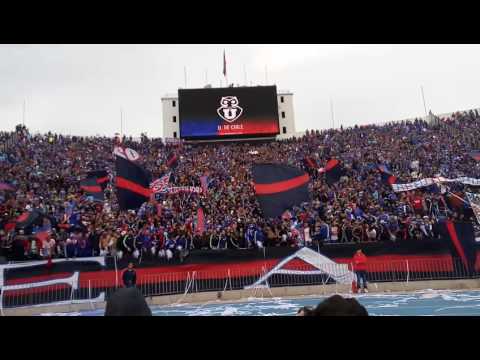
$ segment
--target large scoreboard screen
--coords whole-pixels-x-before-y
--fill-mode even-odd
[[[208,88],[200,89],[179,89],[179,115],[180,137],[186,139],[208,139],[242,137],[271,136],[279,134],[279,127],[277,93],[276,86],[259,86],[253,87]]]

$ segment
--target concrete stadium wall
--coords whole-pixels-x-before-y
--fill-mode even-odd
[[[159,296],[146,298],[147,303],[151,306],[162,306],[174,304],[193,304],[222,301],[223,302],[242,302],[251,297],[259,297],[268,298],[275,297],[288,298],[306,296],[327,296],[335,294],[348,294],[351,290],[350,285],[330,284],[332,285],[301,286],[291,287],[267,288],[243,290],[237,290],[221,292],[208,292],[183,295],[177,295]],[[443,280],[404,282],[370,283],[369,289],[369,293],[382,293],[409,292],[428,289],[437,290],[471,290],[480,289],[480,279],[464,279],[462,280]],[[39,315],[43,313],[56,313],[89,311],[101,309],[105,308],[106,302],[91,303],[50,305],[9,309],[3,309],[4,316],[30,316]]]

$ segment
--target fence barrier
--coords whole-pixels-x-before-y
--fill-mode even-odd
[[[260,278],[265,279],[263,285],[271,288],[275,287],[337,284],[335,278],[341,271],[348,272],[354,270],[351,263],[337,264],[327,264],[320,269],[307,265],[297,265],[275,270],[273,265],[248,269],[230,268],[220,271],[201,271],[137,275],[137,287],[145,297],[168,295],[185,295],[189,293],[209,292],[213,291],[222,292],[229,290],[238,290],[252,287]],[[38,283],[15,285],[5,285],[1,290],[0,298],[1,302],[0,309],[56,303],[66,304],[83,303],[92,303],[107,300],[117,288],[115,276],[111,279],[100,279],[78,280],[75,287],[68,277],[63,284]],[[480,278],[480,271],[467,271],[461,260],[456,258],[438,259],[419,259],[414,260],[372,261],[367,264],[367,281],[375,283],[380,282],[406,282],[426,280],[438,280]]]

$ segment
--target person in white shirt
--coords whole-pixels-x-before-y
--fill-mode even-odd
[[[51,238],[44,240],[42,246],[43,250],[43,257],[47,257],[45,258],[51,257],[53,256],[55,247],[56,245],[56,241],[52,238]]]
[[[376,241],[377,233],[376,234],[376,229],[373,227],[368,227],[366,233],[369,241]]]

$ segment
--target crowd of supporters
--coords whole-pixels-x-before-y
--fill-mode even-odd
[[[123,145],[136,150],[141,156],[140,163],[152,173],[153,180],[170,170],[166,165],[168,155],[175,151],[179,159],[170,182],[176,186],[201,186],[200,177],[207,175],[209,192],[198,194],[174,194],[146,203],[137,211],[119,212],[114,185],[114,138],[64,136],[56,134],[32,134],[23,126],[19,126],[12,132],[0,132],[0,182],[11,185],[15,191],[0,190],[0,238],[3,255],[14,259],[64,256],[72,257],[113,254],[124,256],[178,257],[182,259],[195,249],[256,248],[270,246],[303,246],[317,243],[345,243],[375,241],[420,241],[437,238],[434,223],[443,216],[462,218],[472,216],[464,204],[441,193],[425,189],[396,193],[383,181],[377,167],[381,163],[403,182],[437,176],[452,178],[464,176],[480,179],[480,164],[468,154],[480,148],[480,115],[474,111],[460,113],[428,123],[422,120],[316,131],[307,131],[304,136],[281,141],[167,145],[160,139],[151,139],[143,136],[138,141],[123,137]],[[257,162],[289,164],[304,169],[311,175],[310,187],[311,201],[293,209],[278,219],[264,219],[252,186],[251,165]],[[93,202],[78,185],[91,170],[107,170],[112,180],[106,188],[104,202]],[[304,160],[308,156],[322,168],[331,157],[340,160],[346,174],[337,182],[328,186],[321,171],[306,167]],[[17,226],[19,216],[34,209],[44,215],[28,227],[21,229]],[[197,232],[197,210],[200,206],[205,212],[205,232]],[[450,183],[449,190],[462,196],[467,187],[459,183]]]

